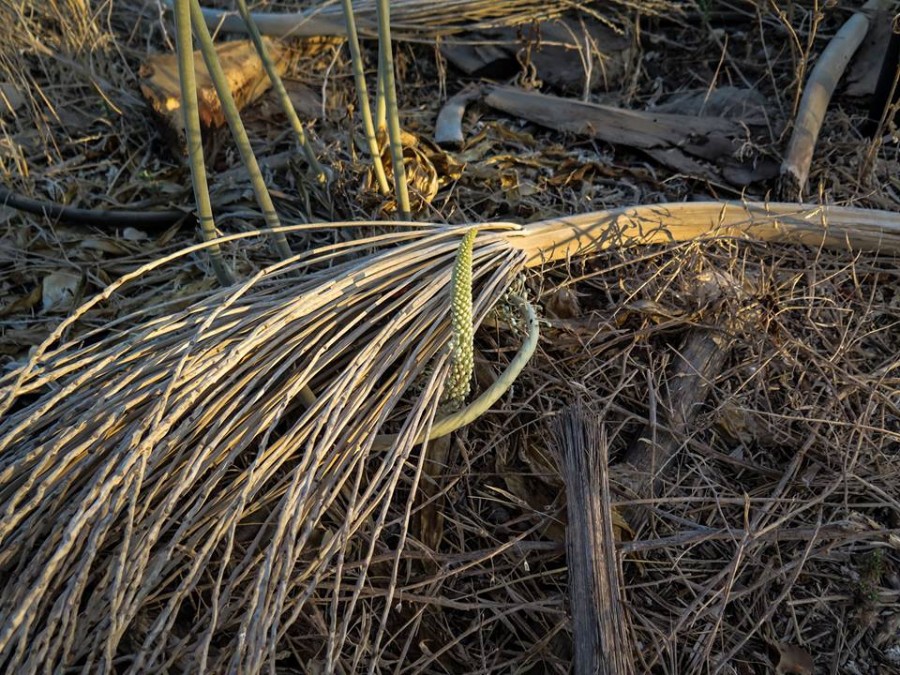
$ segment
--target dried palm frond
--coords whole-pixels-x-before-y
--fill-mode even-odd
[[[276,658],[277,635],[299,620],[307,600],[341,578],[326,573],[338,553],[358,561],[372,555],[359,542],[376,541],[390,496],[397,490],[414,441],[432,421],[448,366],[441,350],[450,333],[444,308],[459,236],[452,229],[416,228],[327,249],[277,265],[183,312],[147,322],[135,315],[41,356],[3,380],[0,476],[0,566],[5,580],[0,605],[0,662],[25,673],[52,664],[90,663],[96,668],[130,652],[134,671],[154,670],[173,657],[191,670],[255,672]],[[482,234],[477,251],[475,316],[481,318],[525,259],[497,238],[501,227]],[[380,429],[400,433],[377,462],[368,453]],[[320,397],[310,410],[298,406],[297,394],[311,385]],[[377,252],[359,261],[348,259],[373,246]],[[414,383],[422,390],[408,402],[403,395]],[[189,610],[192,620],[184,626],[178,616]],[[227,650],[219,646],[225,634],[232,643]],[[383,251],[384,244],[404,243],[401,247]],[[364,537],[353,536],[363,526],[370,528]]]
[[[463,228],[392,223],[388,232],[326,247],[272,265],[245,282],[216,292],[188,309],[159,316],[159,308],[128,316],[67,342],[56,344],[75,322],[125,284],[172,260],[166,258],[123,278],[66,320],[25,363],[0,380],[0,669],[21,673],[77,667],[89,671],[158,672],[167,670],[257,673],[284,660],[310,669],[315,658],[327,670],[379,669],[380,646],[392,616],[392,600],[424,454],[415,450],[415,440],[429,435],[450,369],[449,287]],[[774,205],[688,203],[626,209],[525,225],[480,225],[473,255],[474,323],[477,327],[522,269],[599,248],[721,235],[899,252],[900,215],[852,209]],[[376,573],[383,584],[380,608],[362,599]],[[319,398],[307,409],[299,393],[309,386]],[[178,254],[187,255],[210,245],[206,242]]]
[[[592,12],[604,5],[611,11],[637,8],[645,14],[671,11],[680,4],[671,0],[650,0],[638,3],[627,0],[608,0],[604,2],[589,0],[449,0],[445,2],[433,2],[429,0],[392,0],[391,5],[391,27],[396,39],[415,39],[515,25],[556,17],[565,11],[582,8]],[[273,36],[346,36],[346,30],[341,5],[336,2],[321,2],[302,12],[284,13],[254,13],[253,18],[263,34]],[[353,5],[360,34],[370,37],[377,37],[376,0],[354,0]],[[232,32],[244,32],[246,28],[238,15],[222,10],[204,8],[204,16],[209,26]]]

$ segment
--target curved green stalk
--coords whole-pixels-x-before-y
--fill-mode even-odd
[[[295,134],[298,143],[302,149],[309,165],[313,170],[320,184],[326,184],[327,177],[314,152],[280,76],[263,42],[261,34],[248,9],[245,0],[236,0],[238,9],[247,27],[248,32],[254,44],[278,98]]]
[[[175,0],[174,9],[176,32],[176,42],[182,110],[189,161],[201,233],[204,241],[210,242],[217,238],[215,223],[209,193],[202,144],[202,138],[197,97],[196,80],[194,69],[190,11],[188,0]],[[217,242],[209,247],[211,262],[219,283],[225,287],[234,283],[235,277],[223,258],[221,247]]]
[[[387,126],[392,160],[394,180],[394,188],[402,220],[412,220],[403,154],[399,113],[394,74],[391,41],[390,16],[389,0],[377,0],[377,14],[379,41],[379,78],[383,81],[384,96],[387,118]]]
[[[417,444],[443,437],[473,422],[487,412],[509,389],[521,373],[535,351],[539,340],[539,323],[534,307],[523,298],[513,295],[513,301],[520,305],[526,322],[527,334],[526,338],[516,355],[498,379],[474,401],[465,408],[436,420],[427,435],[423,433],[416,440]],[[373,446],[376,451],[390,448],[398,439],[398,434],[383,434],[376,437]]]
[[[366,140],[372,160],[373,166],[380,191],[386,195],[390,193],[390,189],[385,172],[378,144],[370,106],[363,62],[353,9],[351,0],[341,0],[346,23],[348,45],[350,50],[355,84],[358,95],[360,114],[362,118]]]
[[[198,39],[203,57],[222,106],[223,111],[248,174],[258,203],[262,211],[267,227],[276,228],[281,224],[261,172],[223,70],[219,62],[211,36],[205,22],[198,0],[190,0],[190,13],[195,34]],[[279,232],[272,235],[279,253],[284,260],[291,256],[292,252],[284,234]]]

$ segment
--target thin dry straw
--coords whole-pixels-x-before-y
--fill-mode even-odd
[[[192,53],[187,47],[190,43],[190,19],[196,21],[184,0],[178,0],[179,34],[182,38],[178,44],[179,73],[182,96],[185,101],[185,130],[187,143],[190,149],[190,160],[204,237],[211,240],[215,231],[205,173]],[[197,30],[203,56],[227,119],[266,221],[270,228],[278,228],[280,223],[254,154],[208,31],[201,21],[193,27]],[[303,147],[312,168],[317,172],[320,182],[325,182],[325,175],[315,156],[282,83],[243,2],[239,4],[247,21],[256,47],[294,129],[299,144]],[[217,246],[212,249],[214,267],[221,284],[228,285],[234,282],[234,275],[224,266],[220,250]],[[291,249],[283,232],[272,232],[276,246],[283,257],[290,257]],[[302,392],[302,398],[308,406],[315,401],[315,393],[307,387]],[[199,4],[194,0],[190,10],[199,10]]]
[[[310,281],[297,292],[306,301],[290,302],[275,315],[306,310],[308,328],[300,336],[276,316],[268,316],[266,295],[245,298],[241,291],[218,294],[218,305],[208,304],[205,318],[193,311],[174,318],[179,339],[152,349],[154,357],[146,362],[125,357],[129,350],[161,333],[157,322],[148,334],[133,340],[106,340],[107,348],[93,351],[121,382],[122,370],[132,369],[130,386],[114,388],[101,401],[85,399],[70,389],[63,398],[93,420],[110,408],[122,411],[118,418],[123,426],[117,432],[103,424],[102,434],[118,433],[124,445],[105,440],[115,456],[95,456],[80,467],[95,477],[96,488],[81,487],[88,476],[80,471],[52,475],[60,489],[89,497],[110,477],[137,470],[142,485],[155,486],[133,508],[134,532],[143,532],[139,541],[123,541],[118,554],[137,562],[131,583],[146,590],[121,598],[112,586],[108,591],[118,601],[108,608],[116,625],[129,625],[164,575],[177,543],[196,553],[166,609],[149,630],[133,669],[152,667],[162,650],[181,601],[196,587],[201,562],[209,559],[211,543],[228,538],[228,520],[209,531],[224,508],[236,518],[258,492],[291,457],[304,457],[291,482],[281,481],[263,502],[282,502],[286,528],[272,545],[238,567],[245,572],[222,576],[222,594],[232,595],[245,586],[240,575],[255,574],[257,580],[248,611],[240,619],[221,612],[218,619],[248,638],[233,652],[232,666],[256,673],[266,652],[257,650],[280,615],[286,597],[275,589],[289,580],[316,585],[316,573],[293,575],[277,567],[282,545],[299,552],[311,534],[311,523],[318,521],[366,452],[365,430],[379,427],[400,400],[399,394],[432,359],[446,339],[438,336],[447,329],[440,307],[455,248],[455,237],[446,232],[431,235],[432,244],[408,245],[409,252],[399,261],[395,252],[385,257],[386,266],[359,288],[350,305],[382,303],[375,311],[346,308],[343,319],[335,317],[337,292],[330,274],[359,268],[352,262],[313,276],[320,291],[310,296]],[[81,532],[106,542],[108,535],[90,511],[79,510],[48,532],[68,531],[71,535],[35,551],[16,532],[35,532],[34,528],[62,517],[51,503],[26,495],[29,486],[12,487],[5,481],[2,495],[12,519],[6,521],[3,545],[5,556],[61,556],[74,562],[85,560],[85,549],[71,548]],[[303,413],[294,430],[268,445],[264,442],[254,469],[243,473],[233,490],[223,486],[224,470],[280,420],[311,372],[328,367],[313,354],[331,353],[340,360],[353,353],[353,344],[365,344],[323,393],[322,403]],[[26,601],[4,625],[8,631],[0,634],[0,654],[9,657],[9,639],[30,634],[45,589],[63,583],[65,571],[56,564],[27,565],[18,596]],[[44,431],[29,442],[41,456],[17,447],[13,465],[6,466],[8,476],[52,463],[68,440],[82,448],[68,458],[85,457],[83,426],[76,423],[61,439],[43,423]],[[383,469],[362,498],[382,503],[396,481],[421,426],[417,423],[404,432],[391,454],[397,465]],[[378,364],[380,353],[402,355],[406,345],[417,345],[432,355],[411,353],[398,373],[389,372],[388,363]],[[417,279],[427,286],[412,304],[393,283]],[[480,297],[479,310],[483,316],[485,300],[503,291],[496,285],[507,273],[486,280],[487,294]],[[372,384],[385,377],[391,385],[381,389],[386,405],[367,400]],[[265,272],[241,287],[246,293],[274,282]],[[73,656],[94,659],[101,651],[110,653],[115,636],[108,635],[105,645]],[[293,284],[285,274],[279,274],[278,297],[290,298]],[[121,509],[127,504],[126,492],[101,490]],[[372,508],[359,506],[360,517],[349,525],[346,541]],[[447,274],[434,277],[435,255],[443,257]],[[256,326],[249,334],[230,318],[236,315]],[[429,399],[419,410],[424,424],[432,407]],[[343,327],[330,333],[315,329],[321,323]],[[62,401],[41,422],[66,410]],[[291,375],[289,365],[303,363],[300,374]],[[197,643],[197,663],[205,659],[202,643]],[[314,450],[296,452],[318,437]],[[247,316],[250,309],[263,308],[263,316]],[[50,622],[41,633],[50,636],[56,625]],[[253,573],[263,555],[265,572]],[[234,386],[251,398],[234,398]],[[256,345],[257,355],[248,361],[250,345]],[[517,253],[503,265],[523,260]],[[340,393],[342,377],[350,397]],[[314,483],[297,477],[318,475]],[[358,426],[345,424],[351,418],[358,420]],[[113,465],[124,463],[117,474]],[[440,386],[430,387],[436,397]]]
[[[492,224],[489,228],[513,230],[505,237],[510,245],[525,252],[528,266],[538,266],[544,263],[615,246],[666,243],[714,236],[748,238],[844,249],[900,252],[900,215],[890,212],[843,207],[795,204],[724,202],[690,202],[624,208],[547,220],[523,226],[502,223]],[[34,352],[24,367],[0,379],[0,383],[13,381],[0,400],[0,416],[7,411],[27,378],[31,377],[48,350],[70,326],[94,306],[110,297],[122,286],[150,271],[191,253],[223,243],[258,236],[259,232],[249,232],[222,237],[215,241],[193,246],[144,266],[116,281],[66,319]],[[332,227],[385,227],[390,223],[363,222],[359,223],[332,223]],[[315,226],[302,225],[278,228],[279,233],[305,230]],[[411,232],[439,227],[427,224],[408,226]]]
[[[450,0],[443,2],[428,0],[393,0],[391,4],[392,14],[392,28],[397,39],[408,40],[432,39],[438,36],[526,23],[555,17],[566,11],[584,9],[593,13],[590,6],[598,3],[575,0]],[[291,36],[298,37],[324,35],[346,36],[347,27],[338,14],[343,11],[335,2],[324,2],[303,12],[285,13],[254,13],[253,18],[263,34],[280,37]],[[359,32],[368,38],[378,36],[377,0],[357,0],[353,5]],[[226,11],[215,9],[204,9],[203,14],[208,25],[229,32],[244,32],[245,28],[239,18]],[[639,7],[630,1],[610,0],[609,4],[612,8],[626,11],[639,8],[645,14],[677,10],[679,3],[662,0],[642,2]]]

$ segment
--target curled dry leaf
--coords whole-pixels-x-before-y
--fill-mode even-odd
[[[86,238],[81,241],[78,247],[84,250],[91,250],[98,251],[115,256],[123,256],[127,255],[131,252],[128,247],[124,244],[122,239],[118,238],[107,237],[105,238]]]
[[[640,299],[623,305],[616,318],[617,325],[622,326],[630,319],[638,316],[658,324],[675,321],[688,322],[691,318],[691,314],[683,309],[669,306],[653,300],[645,299]]]
[[[36,306],[41,302],[42,294],[42,287],[39,285],[33,288],[31,292],[26,295],[17,297],[7,304],[0,306],[0,317],[11,316],[26,312]]]
[[[49,311],[60,310],[66,311],[72,307],[80,292],[83,280],[80,274],[70,271],[56,271],[45,277],[42,283],[42,307],[45,312]]]
[[[462,165],[434,144],[407,131],[402,131],[403,154],[408,186],[410,190],[411,207],[414,212],[421,212],[432,202],[441,186],[458,179],[462,174]],[[392,176],[392,159],[385,131],[379,131],[379,145],[385,170],[390,180]],[[397,210],[396,202],[392,201],[383,208],[388,214]],[[370,185],[374,185],[374,178],[370,174],[368,181]]]

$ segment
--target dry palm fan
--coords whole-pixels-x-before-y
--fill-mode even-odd
[[[24,363],[0,379],[0,666],[6,672],[29,673],[77,668],[91,672],[260,672],[288,659],[296,668],[321,667],[327,671],[377,670],[423,457],[416,444],[442,425],[436,417],[450,370],[449,286],[455,265],[470,269],[474,282],[473,329],[503,300],[523,269],[605,248],[723,236],[899,253],[900,214],[846,208],[775,204],[687,203],[621,209],[525,225],[481,224],[470,262],[456,254],[466,228],[381,222],[382,233],[317,249],[271,266],[184,309],[167,311],[165,305],[121,318],[73,340],[60,341],[66,330],[93,308],[148,271],[211,245],[197,245],[125,276],[73,314]],[[383,590],[377,614],[366,594],[376,573]],[[300,396],[307,386],[319,395],[310,405]]]
[[[409,40],[521,24],[555,17],[568,10],[582,9],[596,15],[594,7],[605,5],[607,10],[638,8],[645,13],[658,13],[665,9],[669,11],[678,4],[669,0],[650,0],[638,3],[628,0],[610,0],[603,2],[592,0],[450,0],[439,2],[428,0],[393,0],[390,4],[392,30],[395,38]],[[262,34],[281,37],[346,36],[347,30],[341,4],[335,0],[314,4],[304,11],[287,13],[256,13],[252,15]],[[377,36],[376,6],[378,0],[354,0],[353,5],[360,34],[372,37]],[[246,26],[239,15],[222,10],[209,8],[202,10],[208,26],[231,32],[246,32]]]

